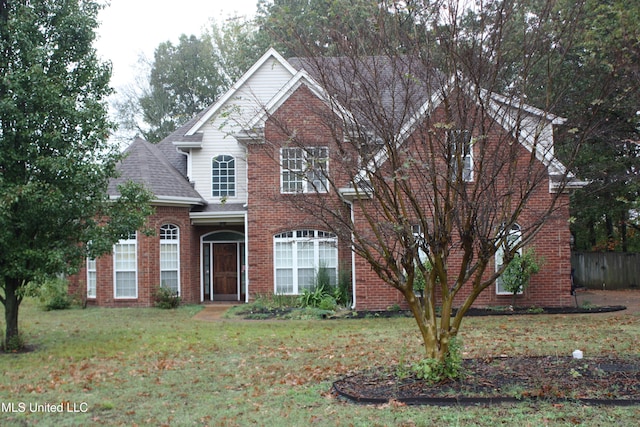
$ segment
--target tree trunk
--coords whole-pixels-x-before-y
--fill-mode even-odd
[[[607,236],[607,251],[614,251],[615,247],[615,234],[613,221],[612,217],[608,214],[606,214],[605,217],[605,224]]]
[[[597,242],[596,234],[595,229],[595,225],[593,220],[590,220],[588,224],[588,238],[589,250],[594,250],[595,247]]]
[[[17,349],[12,347],[19,343],[18,315],[18,311],[21,300],[17,293],[22,280],[10,278],[5,278],[5,299],[4,297],[6,330],[5,339],[5,348]]]
[[[628,251],[627,236],[627,213],[624,209],[621,213],[621,215],[619,227],[619,231],[621,243],[621,247],[622,251],[626,253]]]
[[[430,305],[431,301],[426,301],[422,302],[411,293],[405,293],[405,298],[420,330],[425,350],[425,356],[429,359],[437,359],[444,362],[444,355],[442,352],[442,341],[438,335],[437,321],[435,315],[435,311],[431,309]]]

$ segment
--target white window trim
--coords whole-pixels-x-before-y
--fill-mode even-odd
[[[420,242],[420,241],[424,243],[424,233],[421,228],[422,228],[420,224],[412,225],[412,233],[415,239]],[[421,245],[418,249],[418,257],[421,263],[425,263],[429,261],[429,257],[427,251],[426,253]]]
[[[497,272],[502,264],[504,255],[504,250],[501,246],[496,253],[494,258],[495,270]],[[517,244],[521,242],[522,236],[521,227],[517,224],[513,224],[512,231],[508,234],[515,236],[514,243]],[[505,290],[502,290],[500,286],[501,282],[501,277],[498,277],[495,282],[496,288],[496,295],[513,295],[513,293]],[[520,255],[522,255],[523,251],[520,247],[517,252]],[[519,295],[523,294],[522,290],[517,293]],[[517,230],[513,229],[517,228]],[[507,240],[509,239],[507,236]]]
[[[236,198],[238,193],[237,190],[237,161],[236,157],[230,154],[219,154],[211,157],[211,181],[210,179],[211,187],[211,197],[218,198]],[[214,162],[218,160],[221,157],[230,157],[234,164],[233,169],[233,195],[228,194],[229,192],[228,188],[226,191],[227,194],[222,194],[214,195],[213,180],[214,176],[213,171]]]
[[[474,182],[474,154],[473,156],[474,148],[474,140],[473,136],[470,131],[464,130],[452,130],[447,133],[447,137],[450,138],[450,144],[455,144],[461,134],[468,134],[469,153],[462,156],[462,164],[463,170],[462,174],[464,182]],[[470,159],[469,160],[469,172],[467,177],[465,177],[466,162],[466,158]],[[455,146],[452,146],[453,151],[455,154]],[[456,161],[455,155],[451,160]],[[465,145],[466,143],[466,136],[465,138]],[[454,169],[455,172],[455,166]]]
[[[178,295],[181,295],[181,285],[180,274],[181,270],[180,253],[180,229],[177,225],[170,223],[166,223],[168,224],[163,224],[160,228],[162,231],[162,227],[169,226],[175,227],[177,232],[177,239],[160,239],[159,248],[160,248],[159,255],[159,274],[160,286],[162,286],[162,271],[177,271],[177,289]],[[162,270],[162,245],[175,245],[177,249],[177,270]]]
[[[316,274],[320,265],[320,243],[331,243],[335,245],[336,267],[336,281],[337,281],[339,257],[338,250],[338,240],[336,235],[332,233],[319,230],[294,230],[281,233],[274,236],[273,251],[274,293],[286,295],[299,295],[301,291],[298,282],[298,275],[297,242],[314,242],[314,274]],[[278,292],[277,276],[276,249],[277,243],[293,243],[292,254],[292,264],[291,269],[293,272],[292,292]],[[297,232],[313,232],[313,237],[297,237]],[[292,233],[292,237],[276,237],[287,233]]]
[[[87,287],[86,292],[87,290],[87,298],[95,299],[97,296],[97,267],[95,259],[87,258],[86,262],[87,280],[86,278]],[[92,287],[90,287],[90,283],[94,283]],[[91,288],[93,291],[92,293],[90,292]]]
[[[299,147],[282,147],[280,150],[280,189],[282,194],[317,193],[328,193],[329,186],[327,177],[329,173],[329,149],[325,146],[317,146],[315,147],[307,147],[303,148]],[[317,188],[308,180],[306,175],[309,162],[309,152],[313,150],[326,150],[325,164],[323,174],[324,174],[322,188]],[[285,149],[288,150],[300,150],[302,154],[302,161],[303,163],[301,171],[284,168],[284,157],[283,153]],[[302,185],[302,191],[285,190],[284,172],[288,171],[301,177]]]
[[[137,236],[136,232],[131,234],[136,238],[123,239],[118,242],[113,248],[113,291],[114,299],[120,299],[124,300],[129,299],[138,299],[138,251]],[[133,243],[135,248],[134,250],[136,255],[135,260],[135,270],[121,270],[128,272],[135,272],[135,296],[117,296],[117,271],[121,271],[116,269],[116,250],[118,245],[129,244]]]

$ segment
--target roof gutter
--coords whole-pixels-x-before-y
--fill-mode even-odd
[[[225,211],[221,212],[190,212],[190,218],[193,225],[206,225],[214,223],[242,224],[246,223],[245,222],[246,211]]]
[[[196,205],[203,206],[207,204],[203,199],[199,198],[184,197],[168,196],[154,196],[150,202],[152,205],[171,206],[191,206]],[[110,195],[109,199],[113,201],[120,199],[122,195]]]

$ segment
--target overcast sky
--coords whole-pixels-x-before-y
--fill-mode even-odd
[[[181,34],[200,35],[212,19],[219,22],[232,15],[240,15],[251,16],[255,13],[257,0],[181,0],[177,1],[161,0],[107,0],[112,4],[100,12],[99,19],[101,23],[98,29],[98,39],[95,45],[102,60],[110,60],[113,64],[112,86],[116,89],[134,81],[133,70],[141,53],[152,59],[154,50],[160,43],[169,40],[176,42]]]

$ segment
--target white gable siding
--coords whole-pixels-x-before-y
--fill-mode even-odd
[[[247,174],[246,151],[244,146],[238,143],[232,135],[242,129],[243,125],[249,122],[292,77],[291,73],[275,59],[269,59],[252,75],[247,80],[220,109],[202,129],[203,134],[202,149],[193,150],[191,159],[192,171],[191,178],[195,183],[195,189],[210,203],[220,203],[220,198],[212,198],[212,182],[211,169],[212,159],[219,155],[232,155],[236,160],[236,197],[226,199],[230,203],[247,203]]]
[[[248,120],[261,111],[261,110],[293,76],[282,64],[275,60],[270,60],[265,62],[262,67],[257,70],[236,93],[236,100],[230,102],[234,102],[239,106],[246,108],[247,118]]]
[[[195,183],[195,190],[205,198],[208,203],[221,203],[220,198],[212,198],[212,160],[219,155],[228,155],[233,156],[235,160],[236,177],[236,196],[225,198],[228,203],[246,203],[247,199],[247,173],[245,149],[232,137],[219,130],[217,126],[216,120],[212,123],[208,123],[203,129],[204,132],[202,146],[203,148],[199,150],[193,150],[192,161],[192,178]]]

